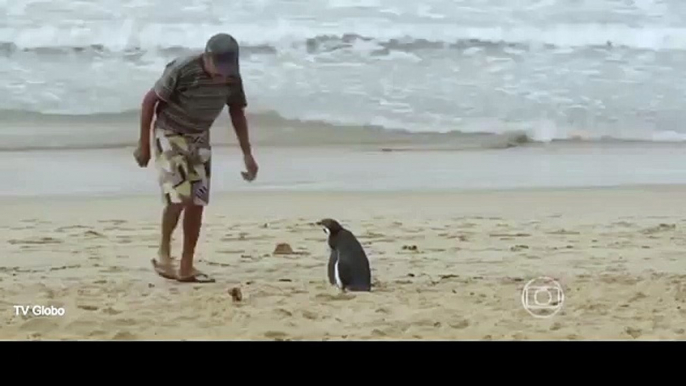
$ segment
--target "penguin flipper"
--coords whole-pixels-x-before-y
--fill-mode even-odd
[[[327,272],[330,285],[335,285],[336,283],[335,270],[335,265],[337,258],[337,253],[335,250],[331,250],[327,268]]]

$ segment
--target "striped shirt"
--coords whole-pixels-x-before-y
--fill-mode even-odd
[[[160,128],[183,134],[195,134],[208,131],[226,105],[241,107],[248,106],[241,78],[232,79],[225,82],[216,80],[204,70],[202,55],[193,55],[185,57],[178,58],[168,63],[162,75],[154,85],[154,90],[161,101],[157,107],[155,125]]]

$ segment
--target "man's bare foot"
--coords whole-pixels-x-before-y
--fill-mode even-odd
[[[157,259],[153,259],[152,262],[154,268],[158,275],[165,278],[170,279],[177,279],[177,273],[173,263],[173,259],[167,254],[160,252]]]

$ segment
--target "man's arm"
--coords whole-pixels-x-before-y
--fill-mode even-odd
[[[155,108],[160,99],[154,89],[150,89],[144,96],[141,107],[140,128],[139,144],[143,147],[149,148],[150,144],[150,134],[153,118],[155,114]]]
[[[139,142],[141,146],[149,147],[150,143],[150,134],[153,118],[155,114],[156,107],[159,102],[168,101],[173,93],[178,82],[179,72],[175,60],[167,64],[161,77],[156,82],[154,86],[145,95],[142,102],[140,124],[140,135]]]
[[[249,139],[249,133],[247,121],[245,114],[245,108],[247,105],[247,100],[243,86],[242,79],[239,77],[236,81],[235,88],[227,100],[228,109],[232,124],[242,151],[244,155],[251,155],[251,147]]]
[[[245,111],[243,106],[239,105],[229,105],[229,113],[233,127],[237,137],[241,149],[244,155],[251,155],[251,147],[249,137],[249,132],[248,128],[247,119],[245,115]]]

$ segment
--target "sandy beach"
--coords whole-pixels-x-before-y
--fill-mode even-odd
[[[155,275],[149,261],[156,253],[161,205],[157,196],[77,199],[3,198],[1,202],[0,237],[4,263],[0,271],[0,339],[32,340],[79,339],[165,340],[169,339],[208,340],[556,340],[641,339],[679,340],[686,338],[686,264],[684,258],[686,216],[685,187],[637,187],[627,188],[406,193],[255,192],[214,195],[206,216],[204,233],[199,246],[198,267],[218,280],[212,284],[185,284],[166,280]],[[336,218],[364,242],[372,263],[375,286],[372,293],[340,293],[326,282],[327,248],[323,231],[313,223],[324,217]],[[524,309],[520,296],[527,281],[542,276],[552,277],[560,284],[565,296],[559,313],[549,318],[535,318]],[[64,308],[64,316],[16,315],[18,305]],[[278,243],[289,243],[294,253],[283,255],[273,253]],[[228,292],[239,287],[243,298],[235,302]],[[175,256],[180,253],[180,228],[174,240]]]

